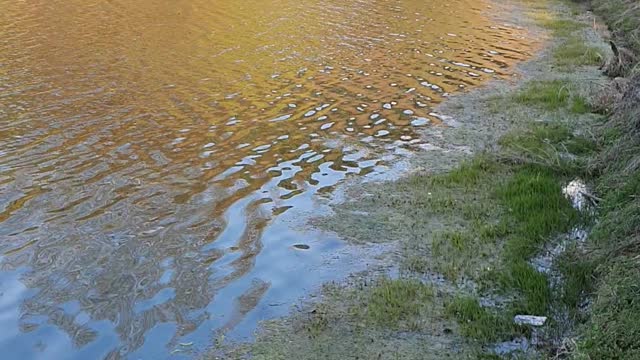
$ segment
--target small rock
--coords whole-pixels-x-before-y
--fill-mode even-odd
[[[326,123],[321,126],[320,128],[321,130],[325,130],[331,128],[334,124],[334,122],[329,122],[331,123]]]
[[[521,315],[516,315],[514,318],[514,323],[518,324],[519,325],[542,326],[546,323],[547,319],[548,318],[543,316]]]
[[[429,119],[422,117],[418,117],[411,121],[411,125],[414,126],[424,126],[428,124],[429,123]]]

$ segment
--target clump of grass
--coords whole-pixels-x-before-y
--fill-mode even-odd
[[[482,244],[476,233],[465,228],[464,230],[444,231],[435,234],[432,243],[432,252],[433,258],[432,263],[433,269],[442,274],[448,279],[452,281],[456,281],[464,276],[467,278],[474,278],[479,267],[479,263],[487,263],[495,251],[494,247],[489,244]]]
[[[495,239],[499,239],[504,237],[511,232],[508,223],[504,221],[501,221],[496,224],[480,224],[476,225],[476,229],[478,229],[478,235],[483,242],[486,243],[494,240]]]
[[[583,359],[640,359],[640,345],[637,340],[640,336],[640,268],[640,205],[638,198],[640,191],[640,168],[637,154],[640,146],[637,130],[638,98],[640,83],[639,78],[632,78],[629,87],[615,108],[605,127],[600,129],[604,150],[594,163],[600,175],[597,181],[599,194],[603,200],[599,202],[598,220],[591,232],[585,256],[574,258],[572,266],[564,269],[571,292],[565,291],[567,301],[573,303],[575,310],[579,311],[580,294],[587,292],[594,294],[586,321],[580,330],[580,340],[574,358]],[[630,3],[612,1],[611,3],[631,7]]]
[[[498,208],[506,211],[494,211],[487,217],[477,219],[465,217],[469,222],[463,229],[442,231],[434,236],[433,245],[434,267],[448,278],[454,280],[462,275],[480,280],[484,288],[501,288],[505,293],[515,295],[514,300],[509,303],[504,315],[498,316],[479,306],[475,300],[467,298],[457,299],[448,306],[449,315],[454,314],[465,335],[483,341],[493,341],[508,334],[515,336],[519,330],[512,325],[510,317],[516,314],[546,315],[553,298],[547,277],[529,264],[528,260],[535,255],[546,241],[556,234],[568,231],[579,219],[578,214],[563,196],[560,188],[561,178],[552,168],[530,164],[513,165],[505,175],[507,180],[493,190],[494,195],[480,201],[497,202]],[[545,139],[550,143],[561,143],[572,136],[568,128],[557,126],[542,126],[533,128],[530,132],[514,135],[512,141],[519,139],[522,143],[539,146],[540,139]],[[495,177],[490,173],[482,173],[474,182],[478,184],[492,183]],[[483,221],[496,216],[492,224],[482,225]],[[484,253],[487,249],[491,249],[489,253]]]
[[[577,97],[573,97],[570,109],[571,112],[577,114],[584,114],[593,112],[593,109],[591,104],[584,97],[580,96],[575,96]]]
[[[330,359],[347,359],[351,358],[391,360],[395,359],[418,360],[436,360],[448,358],[477,358],[475,345],[462,343],[458,336],[450,331],[456,325],[443,316],[444,310],[441,297],[432,287],[412,278],[397,279],[382,278],[374,279],[358,279],[343,285],[329,283],[324,285],[321,300],[303,307],[303,311],[296,311],[285,321],[277,319],[263,323],[255,341],[245,346],[223,347],[205,358],[283,360],[294,359],[307,360]]]
[[[517,163],[524,163],[535,164],[553,169],[559,173],[570,175],[579,174],[584,171],[585,165],[581,158],[592,153],[598,149],[594,141],[573,134],[566,126],[556,123],[537,123],[525,130],[509,133],[500,139],[499,143],[504,149],[503,156]]]
[[[636,171],[632,174],[621,174],[625,169],[611,173],[601,178],[601,190],[605,193],[604,200],[600,205],[601,214],[599,223],[592,229],[592,243],[608,256],[625,253],[624,249],[636,249],[640,250],[640,246],[637,235],[640,228],[640,204],[637,199],[640,192],[640,172]]]
[[[635,0],[593,0],[592,4],[596,13],[604,18],[607,24],[613,31],[616,36],[616,40],[622,41],[637,53],[640,53],[640,8]]]
[[[524,259],[533,255],[532,249],[543,242],[552,234],[568,231],[578,218],[577,212],[563,196],[559,180],[550,170],[533,165],[523,167],[516,172],[505,188],[500,191],[501,198],[515,222],[519,244],[511,246],[512,251],[508,256]],[[531,246],[523,246],[523,241]]]
[[[574,318],[578,317],[580,304],[583,300],[585,295],[591,291],[593,287],[593,282],[594,266],[589,260],[585,261],[586,256],[580,248],[574,244],[565,251],[557,261],[558,269],[562,274],[564,279],[562,288],[562,296],[561,300]]]
[[[597,65],[603,62],[603,56],[599,48],[587,45],[583,39],[576,37],[571,37],[566,41],[555,49],[553,54],[556,65],[562,67],[580,66]]]
[[[586,26],[582,23],[571,20],[565,19],[554,18],[552,19],[546,19],[541,22],[543,27],[552,31],[555,36],[560,36],[564,37],[569,35],[576,31],[581,29]]]
[[[372,323],[394,329],[400,329],[405,328],[416,330],[420,328],[421,313],[429,303],[434,294],[433,289],[417,280],[409,279],[398,279],[396,280],[382,279],[375,287],[371,293],[366,312],[368,318]]]
[[[464,162],[459,166],[446,173],[432,177],[430,181],[432,185],[436,185],[449,187],[456,186],[463,186],[469,188],[477,185],[487,174],[495,172],[499,170],[499,164],[497,163],[486,154],[480,154],[474,157],[469,161]]]
[[[595,301],[591,309],[591,318],[584,330],[585,339],[579,348],[579,354],[587,355],[583,358],[598,359],[640,359],[640,325],[640,286],[637,281],[640,277],[640,262],[637,257],[622,256],[618,258],[605,273],[601,281],[596,294]]]
[[[551,294],[546,276],[537,271],[527,262],[553,234],[566,232],[579,218],[577,213],[562,195],[559,180],[552,171],[536,166],[528,165],[523,167],[516,172],[505,188],[500,191],[501,199],[509,210],[509,214],[513,219],[513,235],[506,240],[504,257],[506,264],[506,270],[501,278],[504,285],[508,288],[516,288],[523,296],[522,301],[515,305],[518,311],[534,314],[544,314],[551,300]]]
[[[570,89],[565,83],[559,80],[551,80],[549,81],[534,81],[530,82],[517,93],[513,98],[514,101],[523,105],[534,106],[549,110],[556,110],[567,105],[570,95]]]
[[[551,144],[555,145],[564,143],[572,138],[572,135],[568,127],[555,123],[539,123],[530,126],[529,129],[510,133],[504,136],[499,140],[499,144],[505,147],[511,148],[520,147],[533,150],[545,147],[546,144]]]
[[[460,325],[461,331],[464,336],[487,343],[502,340],[513,335],[516,332],[520,330],[512,324],[511,319],[507,316],[500,315],[486,308],[482,307],[475,298],[466,296],[456,296],[447,305],[445,309],[447,316],[454,318]]]
[[[511,259],[505,270],[500,277],[503,285],[508,289],[515,289],[521,294],[520,298],[510,304],[511,313],[516,314],[521,314],[544,315],[548,313],[548,309],[553,299],[548,279],[545,274],[541,273],[524,260],[519,260]]]

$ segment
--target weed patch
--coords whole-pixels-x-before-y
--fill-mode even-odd
[[[588,45],[581,38],[571,37],[562,44],[557,47],[554,51],[555,65],[562,67],[598,65],[603,62],[603,57],[599,49]]]
[[[446,307],[446,314],[451,317],[457,320],[460,325],[462,334],[467,337],[487,343],[502,340],[511,336],[520,330],[513,326],[510,317],[497,315],[494,311],[482,307],[475,298],[463,296],[459,296],[452,299]]]
[[[404,328],[415,330],[421,329],[419,322],[422,318],[422,312],[424,308],[430,304],[433,296],[433,289],[416,280],[406,279],[393,280],[383,279],[377,285],[371,293],[370,300],[367,306],[367,317],[373,324],[386,326],[393,329]]]
[[[555,36],[565,37],[571,34],[576,31],[581,29],[586,26],[582,23],[571,20],[565,19],[552,18],[554,19],[545,19],[541,21],[542,26],[547,29],[551,30]]]
[[[550,81],[533,81],[528,84],[513,97],[514,101],[522,105],[534,106],[542,108],[546,110],[556,110],[566,106],[570,97],[570,88],[563,82],[559,80],[552,80]]]
[[[526,130],[509,133],[500,139],[499,143],[504,149],[503,156],[512,162],[533,164],[551,169],[560,174],[567,175],[576,175],[584,173],[586,157],[599,149],[594,141],[573,134],[566,126],[556,123],[538,123],[531,126]]]
[[[640,301],[640,286],[637,281],[640,277],[640,263],[636,257],[619,257],[604,274],[596,293],[595,300],[591,310],[591,318],[584,330],[585,338],[577,355],[585,355],[584,358],[601,359],[636,359],[640,357],[640,344],[638,340],[640,336]]]

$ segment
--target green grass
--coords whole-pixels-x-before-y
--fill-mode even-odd
[[[535,166],[525,166],[517,171],[506,187],[500,190],[500,194],[505,205],[509,209],[509,213],[517,223],[517,234],[528,239],[532,243],[538,244],[554,232],[564,232],[574,223],[577,218],[576,212],[562,194],[559,180],[550,170]],[[517,254],[524,257],[532,255],[529,253]]]
[[[457,320],[464,336],[487,343],[506,339],[523,330],[512,324],[510,316],[499,316],[495,310],[490,310],[481,306],[475,298],[466,296],[456,296],[446,306],[446,315]]]
[[[624,256],[618,258],[605,273],[597,290],[595,300],[591,310],[591,319],[585,326],[585,338],[579,351],[587,358],[596,359],[640,359],[640,301],[640,262],[637,257],[630,257]]]
[[[434,267],[448,278],[454,280],[462,275],[477,279],[483,283],[483,288],[501,289],[505,294],[515,294],[515,300],[508,304],[506,315],[519,314],[543,315],[548,313],[549,307],[554,300],[547,277],[527,263],[540,249],[542,245],[555,235],[568,231],[579,219],[579,215],[563,196],[560,187],[563,178],[551,169],[535,165],[512,165],[510,171],[501,173],[506,181],[495,184],[493,195],[481,201],[495,201],[497,207],[506,211],[493,212],[485,218],[475,219],[463,216],[468,222],[465,228],[437,233],[433,241]],[[516,336],[515,329],[508,321],[489,316],[485,309],[480,309],[468,300],[454,303],[452,310],[467,336],[486,341],[495,340],[496,334]],[[513,139],[520,139],[523,143],[534,142],[541,138],[558,143],[572,137],[567,128],[543,126],[526,133],[517,134]],[[488,172],[473,173],[479,176],[473,182],[481,189],[479,185],[495,182],[495,174]],[[488,261],[478,263],[477,259],[497,257],[499,261],[495,262]],[[476,270],[486,264],[492,264],[493,269]],[[492,218],[493,224],[482,224],[488,218]],[[479,168],[492,168],[486,165]]]
[[[555,123],[539,123],[531,125],[527,129],[509,133],[500,139],[499,143],[507,154],[517,162],[524,162],[544,166],[557,172],[568,176],[584,175],[586,167],[586,157],[598,150],[598,145],[592,140],[579,136],[574,135],[565,125]],[[566,156],[567,152],[573,156]]]
[[[432,254],[434,258],[431,261],[431,268],[442,274],[446,278],[452,281],[457,281],[463,277],[468,278],[474,278],[481,264],[486,264],[489,258],[494,257],[495,247],[488,244],[479,237],[477,232],[467,229],[463,230],[447,230],[434,234],[432,242]]]
[[[564,278],[563,291],[561,300],[569,311],[574,320],[581,320],[582,315],[578,312],[581,303],[584,299],[586,295],[592,291],[593,287],[594,266],[591,262],[586,261],[581,249],[577,245],[572,245],[567,250],[557,261],[558,267]]]
[[[578,97],[573,97],[570,109],[571,112],[577,114],[584,114],[591,113],[593,112],[593,108],[589,102],[583,97],[578,96]]]
[[[549,306],[553,300],[551,291],[547,277],[535,269],[530,264],[523,260],[511,260],[506,269],[501,275],[501,279],[505,287],[516,289],[521,295],[520,299],[508,305],[512,314],[527,314],[544,316],[548,314]]]
[[[622,42],[640,55],[640,8],[634,0],[593,0],[592,3],[595,13],[604,18],[606,22],[616,35],[615,41]]]
[[[417,280],[409,279],[401,279],[395,280],[383,279],[377,285],[371,293],[370,299],[367,305],[367,318],[374,324],[393,329],[397,329],[406,328],[415,330],[420,329],[420,322],[422,319],[422,312],[425,307],[429,305],[434,294],[433,289]]]
[[[575,359],[637,359],[640,355],[640,344],[637,340],[640,336],[640,257],[640,239],[638,235],[640,228],[640,203],[637,198],[640,193],[640,171],[636,170],[630,174],[625,174],[625,167],[620,165],[627,164],[633,160],[625,156],[612,160],[623,164],[607,164],[608,168],[617,170],[606,172],[598,181],[604,198],[600,205],[600,213],[589,239],[590,252],[585,256],[573,260],[572,266],[563,269],[569,285],[566,299],[577,306],[582,294],[594,293],[593,303],[580,333],[582,340],[575,355]],[[635,148],[634,144],[630,143],[619,150]],[[624,141],[630,142],[629,138],[623,137]]]
[[[552,80],[548,81],[533,81],[528,83],[512,98],[515,102],[522,105],[538,107],[547,110],[556,110],[566,106],[570,97],[570,89],[568,85],[559,80]]]
[[[495,161],[485,154],[481,154],[474,157],[470,160],[464,162],[459,166],[446,173],[432,177],[429,181],[432,186],[436,186],[455,187],[462,186],[466,188],[470,188],[475,186],[489,174],[499,171],[499,165]]]
[[[546,276],[540,273],[526,262],[539,251],[541,246],[555,234],[566,232],[579,218],[577,213],[563,196],[561,191],[559,178],[551,171],[537,166],[524,166],[516,172],[505,188],[500,191],[501,199],[509,210],[509,214],[513,221],[512,235],[505,242],[504,256],[506,264],[506,271],[502,273],[501,280],[505,286],[516,289],[523,295],[521,302],[514,305],[519,312],[539,315],[545,313],[551,301],[551,294]]]
[[[530,126],[528,130],[512,132],[504,136],[499,140],[499,144],[508,148],[521,149],[525,149],[529,151],[540,152],[549,145],[556,145],[565,143],[571,140],[573,136],[567,127],[556,123],[539,123]]]
[[[547,29],[551,30],[556,37],[565,37],[573,33],[578,30],[582,29],[586,26],[582,23],[571,20],[554,18],[555,19],[546,19],[541,22],[543,27]]]
[[[568,39],[554,50],[554,57],[556,66],[570,68],[568,67],[579,66],[598,65],[602,63],[603,57],[601,50],[595,47],[587,45],[581,38],[573,37]]]

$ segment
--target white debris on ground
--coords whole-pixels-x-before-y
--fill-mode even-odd
[[[547,319],[548,318],[544,316],[522,315],[516,315],[514,318],[514,323],[518,325],[523,325],[538,326],[536,327],[542,326],[546,323]]]
[[[552,272],[553,261],[567,249],[570,244],[584,244],[589,233],[580,226],[574,228],[568,233],[562,236],[560,241],[550,243],[545,246],[537,257],[533,258],[530,262],[540,273],[551,274]],[[580,211],[587,211],[592,209],[590,202],[589,191],[585,183],[580,179],[575,179],[565,186],[562,190],[563,195],[571,202],[573,207]],[[552,277],[552,282],[559,280]]]
[[[575,179],[565,186],[562,191],[564,196],[570,200],[572,204],[572,206],[578,210],[583,211],[588,207],[588,197],[585,195],[589,193],[586,185],[583,181],[579,179]]]

